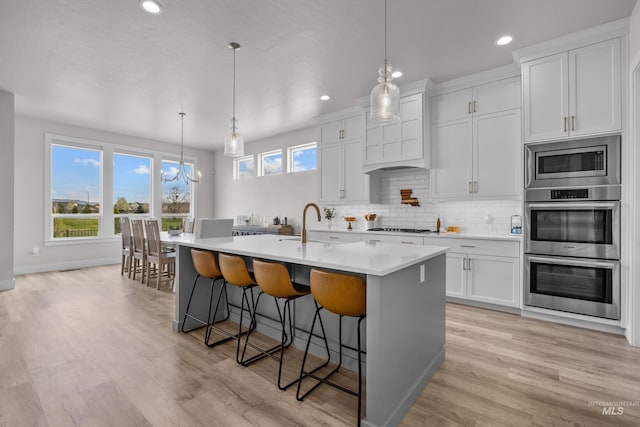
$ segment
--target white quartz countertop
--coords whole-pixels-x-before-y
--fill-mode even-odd
[[[335,233],[343,233],[365,235],[382,235],[405,236],[411,236],[435,238],[457,238],[472,239],[491,240],[522,241],[522,235],[500,234],[481,234],[459,233],[448,232],[434,233],[413,233],[384,231],[369,231],[360,229],[348,230],[345,228],[335,228],[331,229],[323,228],[313,228],[306,230],[309,231]]]
[[[383,276],[427,260],[447,252],[448,248],[439,246],[407,245],[392,243],[376,243],[358,242],[337,244],[331,243],[309,242],[302,246],[299,237],[271,235],[254,235],[204,239],[196,239],[185,237],[163,240],[187,246],[214,251],[218,251],[297,264],[321,267],[349,272],[379,276]]]

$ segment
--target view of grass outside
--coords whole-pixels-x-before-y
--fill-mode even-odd
[[[99,227],[99,223],[98,219],[68,218],[62,218],[58,217],[54,219],[54,238],[86,237],[95,237],[98,235]]]

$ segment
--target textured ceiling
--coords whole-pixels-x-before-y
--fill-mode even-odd
[[[21,114],[179,144],[180,126],[178,111],[185,110],[185,145],[211,149],[221,148],[231,115],[232,51],[226,47],[231,40],[243,45],[237,53],[237,116],[241,133],[250,141],[311,124],[313,116],[355,105],[354,99],[367,95],[376,82],[377,70],[383,59],[383,0],[161,0],[165,13],[153,17],[140,9],[136,0],[0,0],[0,89],[16,93],[16,111]],[[511,50],[630,15],[636,0],[389,0],[389,60],[405,74],[397,83],[402,84],[428,77],[437,82],[511,63]],[[494,40],[504,33],[513,34],[514,42],[506,47],[495,47]],[[330,94],[329,102],[319,101],[320,94]]]

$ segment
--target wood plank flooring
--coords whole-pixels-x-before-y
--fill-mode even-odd
[[[329,387],[321,387],[303,403],[295,400],[295,389],[280,393],[275,386],[278,362],[268,359],[246,368],[236,366],[234,343],[227,343],[212,350],[203,346],[200,333],[180,334],[171,331],[174,296],[168,291],[156,291],[119,275],[119,265],[87,269],[17,276],[15,290],[0,293],[0,426],[340,426],[355,425],[356,399]],[[640,426],[640,349],[628,346],[623,337],[565,326],[477,308],[447,304],[447,358],[403,422],[401,426]],[[637,406],[625,406],[621,415],[603,415],[603,407],[589,404],[595,401],[625,401]],[[293,350],[287,354],[285,378],[294,378],[302,352]],[[353,387],[357,377],[347,372],[340,380]]]

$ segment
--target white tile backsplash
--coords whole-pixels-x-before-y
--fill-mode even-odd
[[[366,229],[364,214],[373,212],[378,215],[375,223],[376,227],[396,226],[406,228],[424,228],[435,229],[436,221],[439,215],[442,227],[453,226],[460,226],[463,233],[478,234],[507,234],[510,230],[510,215],[522,215],[522,200],[489,200],[435,201],[430,199],[430,175],[428,170],[414,168],[382,172],[371,177],[379,187],[380,203],[365,205],[335,205],[339,217],[346,216],[356,216],[357,220],[352,226],[356,229]],[[420,206],[416,207],[401,204],[400,189],[413,189],[412,197],[419,199]],[[334,222],[334,227],[347,227],[346,223]]]

